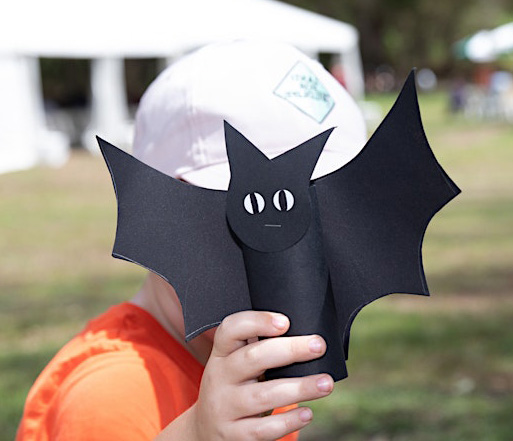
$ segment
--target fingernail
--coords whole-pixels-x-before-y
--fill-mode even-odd
[[[275,327],[279,329],[284,329],[286,328],[288,323],[288,319],[285,316],[281,315],[274,315],[272,319],[272,322]]]
[[[317,353],[321,353],[323,349],[323,347],[321,339],[318,337],[313,337],[309,342],[309,348],[311,352]]]
[[[321,378],[317,380],[317,386],[319,390],[323,392],[327,392],[331,391],[332,387],[332,381],[327,377],[321,377]]]
[[[303,422],[307,422],[311,420],[313,416],[312,410],[309,408],[305,408],[301,410],[299,416],[301,421]]]

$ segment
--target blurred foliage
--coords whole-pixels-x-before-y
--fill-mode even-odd
[[[40,66],[42,79],[43,95],[45,98],[46,106],[51,107],[55,106],[70,107],[85,106],[89,100],[90,78],[90,61],[83,59],[66,59],[40,58]]]
[[[129,103],[138,103],[143,93],[158,74],[165,63],[159,63],[158,59],[150,58],[152,59],[125,59],[125,77],[127,93],[127,99]]]
[[[413,66],[430,68],[443,75],[452,73],[457,63],[452,52],[452,46],[458,40],[484,28],[492,28],[509,21],[513,20],[513,3],[507,0],[346,0],[287,0],[285,2],[353,24],[360,32],[360,44],[365,71],[371,71],[384,64],[392,66],[403,77]]]
[[[87,107],[90,97],[90,60],[78,59],[40,58],[43,94],[47,107]],[[159,72],[164,65],[154,58],[146,59],[125,59],[125,76],[127,99],[129,104],[138,103],[143,93]]]

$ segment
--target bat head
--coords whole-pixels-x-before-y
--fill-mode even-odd
[[[292,149],[272,159],[266,156],[237,130],[225,121],[225,138],[230,167],[231,178],[227,194],[227,205],[226,209],[228,222],[235,235],[247,246],[260,252],[277,252],[291,247],[301,239],[310,225],[311,207],[309,192],[310,178],[323,148],[333,129],[328,130]]]

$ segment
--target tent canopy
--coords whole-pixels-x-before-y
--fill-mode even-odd
[[[358,34],[353,26],[290,5],[271,0],[148,0],[144,1],[96,0],[77,2],[66,0],[16,0],[3,5],[0,17],[0,52],[13,52],[41,56],[87,58],[110,57],[149,57],[168,56],[174,53],[182,53],[210,42],[228,38],[266,38],[292,43],[307,52],[343,52],[351,50],[357,46]]]
[[[472,61],[478,63],[484,63],[493,61],[502,55],[513,52],[513,23],[509,23],[490,30],[481,30],[474,34],[456,43],[455,48],[457,55],[463,58],[467,58]]]
[[[85,1],[53,0],[10,0],[0,5],[0,94],[3,98],[0,104],[0,172],[29,167],[41,162],[60,164],[67,158],[69,140],[60,133],[47,130],[44,116],[38,57],[75,58],[91,58],[91,115],[89,125],[82,134],[82,144],[94,152],[98,151],[93,134],[107,134],[112,141],[122,145],[128,144],[131,136],[131,124],[128,117],[122,58],[162,58],[171,60],[208,43],[235,38],[260,39],[287,42],[312,56],[325,52],[338,55],[347,89],[357,98],[363,96],[364,84],[356,29],[350,25],[274,0],[126,0],[89,0]]]

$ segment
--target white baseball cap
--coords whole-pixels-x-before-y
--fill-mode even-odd
[[[364,120],[358,106],[343,87],[317,62],[290,45],[266,41],[253,41],[238,40],[209,45],[182,58],[163,71],[143,95],[137,112],[133,152],[140,160],[165,173],[203,187],[227,190],[230,176],[224,137],[224,119],[239,131],[271,159],[330,128],[335,127],[311,176],[317,178],[336,170],[354,158],[364,146],[367,137]]]

